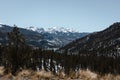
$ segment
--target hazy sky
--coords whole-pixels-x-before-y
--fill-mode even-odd
[[[72,28],[78,31],[83,32],[90,32],[102,30],[106,28],[110,25],[115,22],[119,22],[120,20],[120,0],[0,0],[0,23],[2,23],[12,25],[16,24],[17,26],[22,27],[34,26],[39,27],[43,27],[45,28],[50,27],[54,27],[56,26],[61,27],[65,27]]]

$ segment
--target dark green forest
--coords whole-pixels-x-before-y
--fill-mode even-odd
[[[42,69],[44,68],[47,71],[51,71],[55,74],[57,73],[55,72],[62,70],[67,74],[69,74],[71,70],[73,71],[77,71],[81,69],[89,69],[100,74],[110,73],[115,74],[120,74],[120,69],[119,71],[120,65],[120,58],[119,56],[113,57],[111,56],[97,55],[96,51],[92,52],[87,52],[86,54],[86,51],[81,52],[78,54],[67,54],[67,51],[66,51],[63,53],[59,53],[53,50],[42,50],[44,49],[34,47],[27,45],[25,40],[24,35],[23,35],[19,32],[19,28],[16,27],[18,26],[14,26],[13,31],[8,33],[8,43],[5,45],[0,45],[0,65],[5,67],[5,73],[9,73],[10,71],[14,76],[16,73],[16,72],[21,70],[22,69],[28,69],[37,70],[37,68]],[[99,50],[103,53],[107,50]]]

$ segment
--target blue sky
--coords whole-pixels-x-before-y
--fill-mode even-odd
[[[0,23],[8,24],[9,25],[13,25],[15,24],[20,27],[27,27],[32,26],[48,28],[49,27],[56,27],[54,26],[63,27],[72,28],[75,30],[82,32],[90,32],[99,31],[104,29],[115,22],[119,22],[120,20],[120,0],[0,0]]]

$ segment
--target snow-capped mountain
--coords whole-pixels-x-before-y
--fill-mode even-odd
[[[35,31],[39,33],[45,32],[44,31],[44,29],[43,28],[33,27],[35,26],[31,26],[26,28],[28,30]]]
[[[24,35],[25,38],[27,43],[30,45],[37,47],[40,47],[46,49],[52,49],[59,48],[78,38],[80,38],[88,34],[89,33],[81,33],[73,31],[69,29],[61,28],[56,28],[54,27],[50,29],[49,28],[47,29],[40,28],[34,27],[28,27],[26,28],[19,28],[20,32]],[[0,28],[0,43],[7,43],[6,36],[7,38],[7,33],[11,31],[12,31],[13,27],[12,26],[0,24],[0,26],[3,26],[1,27]]]
[[[80,33],[71,29],[62,27],[53,27],[45,29],[41,28],[33,27],[29,27],[25,29],[29,30],[34,31],[39,33],[42,34],[42,39],[38,41],[41,43],[42,47],[47,48],[57,48],[61,47],[78,38],[80,38],[88,34],[89,33]]]

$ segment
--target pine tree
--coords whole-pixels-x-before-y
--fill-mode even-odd
[[[26,53],[26,49],[25,40],[24,38],[21,33],[20,33],[18,28],[16,28],[18,27],[14,25],[14,27],[11,33],[10,31],[8,34],[9,44],[7,49],[6,50],[6,64],[7,62],[6,67],[9,71],[10,69],[12,73],[15,74],[15,73],[19,68],[23,66],[24,63],[23,60],[26,61],[24,59],[26,58],[27,60],[28,55],[26,55],[25,51]],[[28,50],[27,52],[28,54]]]

